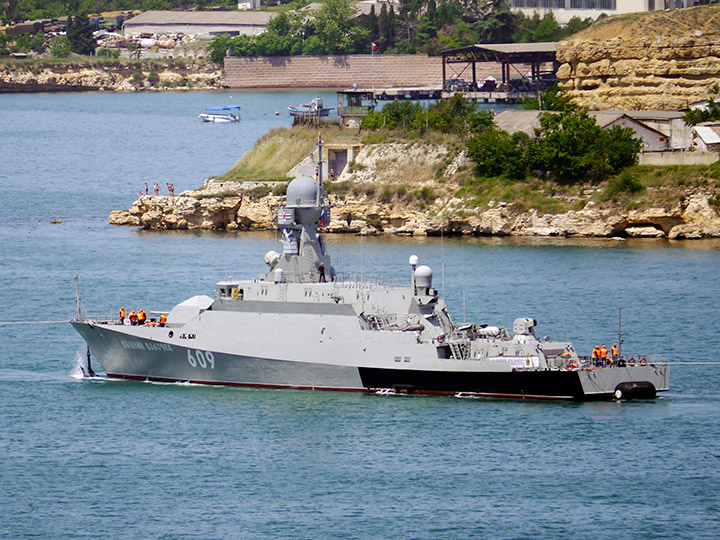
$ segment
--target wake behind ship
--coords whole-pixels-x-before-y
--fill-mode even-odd
[[[346,280],[337,275],[319,230],[330,218],[330,207],[324,202],[322,144],[318,143],[318,178],[298,177],[288,184],[286,205],[278,211],[277,226],[282,232],[282,251],[266,253],[267,272],[256,279],[218,282],[215,297],[194,296],[175,306],[161,325],[154,321],[141,325],[77,318],[70,323],[81,334],[109,377],[155,381],[324,390],[577,400],[624,398],[652,398],[669,387],[668,365],[616,355],[611,363],[578,355],[571,342],[537,338],[537,322],[531,318],[516,318],[511,331],[499,326],[453,323],[443,299],[432,285],[432,271],[411,255],[408,287],[392,287],[373,282]]]

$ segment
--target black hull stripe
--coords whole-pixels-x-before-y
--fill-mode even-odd
[[[565,392],[548,393],[549,388],[545,388],[541,391],[529,391],[524,388],[538,385],[537,383],[527,386],[527,377],[517,377],[526,373],[509,373],[481,374],[485,385],[492,385],[494,381],[486,379],[495,379],[497,375],[510,376],[509,380],[518,379],[512,383],[517,389],[501,388],[500,386],[507,386],[507,382],[493,389],[484,390],[477,388],[478,384],[467,384],[469,374],[441,373],[389,370],[378,370],[370,368],[359,368],[365,388],[302,385],[220,381],[193,379],[187,379],[114,373],[107,373],[108,378],[167,383],[186,383],[219,386],[311,390],[325,391],[374,392],[385,389],[392,389],[401,394],[414,394],[448,396],[454,396],[460,394],[464,397],[474,397],[512,399],[561,400],[594,400],[611,398],[613,394],[574,395],[568,391],[568,385],[555,385],[555,390],[565,389]],[[435,383],[431,385],[420,385],[410,384],[420,382],[417,376],[407,376],[414,373],[432,376]],[[450,387],[440,388],[438,379],[449,376],[453,379],[461,379],[465,381],[462,385],[458,381]],[[533,372],[536,376],[539,372]]]

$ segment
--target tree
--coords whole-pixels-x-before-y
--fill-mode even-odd
[[[378,46],[381,52],[384,52],[393,46],[395,42],[395,36],[396,20],[394,10],[392,6],[388,9],[385,3],[383,3],[378,21],[379,33],[379,41]]]
[[[689,125],[693,126],[703,122],[720,119],[720,103],[714,99],[720,94],[720,88],[718,85],[714,85],[709,91],[710,96],[706,107],[702,108],[688,110],[683,116],[683,120]]]
[[[475,171],[478,176],[482,177],[505,176],[512,179],[521,180],[527,176],[529,151],[531,141],[530,136],[523,132],[518,132],[511,135],[504,131],[492,128],[475,135],[467,142],[468,155],[475,164]]]
[[[493,125],[493,119],[489,112],[477,110],[475,104],[463,98],[462,94],[456,94],[448,100],[441,100],[429,106],[427,115],[429,127],[437,131],[448,133],[455,133],[460,135],[479,132]]]
[[[368,34],[368,30],[357,23],[355,17],[355,9],[350,0],[326,0],[322,7],[316,12],[315,19],[312,24],[314,28],[314,34],[322,45],[322,51],[326,54],[348,54],[356,51],[359,45],[364,42]]]
[[[74,21],[71,16],[68,17],[66,33],[70,46],[71,51],[77,54],[86,55],[94,55],[97,44],[93,35],[93,30],[89,20],[85,15],[76,15]]]
[[[565,111],[577,110],[577,106],[567,97],[562,95],[557,84],[553,84],[547,88],[540,96],[540,101],[536,98],[526,97],[522,98],[520,103],[523,109],[530,110]]]
[[[560,182],[573,183],[582,180],[600,180],[620,170],[624,167],[635,163],[642,143],[634,137],[633,130],[617,126],[607,132],[598,126],[595,120],[584,111],[570,111],[562,113],[545,113],[540,115],[540,128],[536,128],[530,166],[548,172]]]
[[[477,34],[477,41],[480,43],[505,43],[510,41],[515,28],[515,17],[505,0],[488,0],[482,8],[480,17],[473,23],[473,28]]]

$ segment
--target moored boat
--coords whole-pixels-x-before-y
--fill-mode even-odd
[[[537,320],[527,317],[516,318],[511,329],[484,324],[455,324],[443,299],[432,285],[433,271],[410,256],[408,286],[394,287],[375,282],[345,278],[333,268],[321,231],[331,214],[323,193],[323,161],[318,157],[318,179],[300,176],[288,184],[286,205],[278,211],[277,226],[282,233],[281,250],[266,253],[267,272],[255,279],[218,281],[215,297],[196,295],[175,306],[164,319],[140,325],[121,324],[116,320],[96,320],[79,316],[70,323],[81,334],[109,377],[169,382],[178,381],[207,384],[375,392],[386,395],[421,394],[575,400],[650,398],[669,387],[668,365],[655,361],[629,362],[619,352],[611,363],[578,355],[571,342],[537,337]],[[323,156],[320,141],[317,156]]]
[[[210,107],[205,109],[205,112],[200,113],[198,116],[203,122],[224,123],[239,122],[240,118],[239,114],[240,106],[225,106],[221,107]]]
[[[334,108],[327,108],[323,106],[323,102],[321,98],[317,97],[314,98],[308,103],[295,106],[288,106],[288,109],[291,116],[299,117],[304,116],[312,116],[327,117]]]

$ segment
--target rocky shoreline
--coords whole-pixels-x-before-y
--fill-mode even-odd
[[[18,67],[0,66],[0,93],[74,91],[104,91],[121,92],[187,90],[213,90],[221,88],[222,80],[222,69],[208,63],[199,63],[187,62],[184,67],[165,66],[160,63],[140,62],[114,65],[98,63],[98,65],[67,62],[37,66]],[[158,75],[156,80],[150,76],[153,72]]]
[[[331,197],[334,202],[331,219],[325,231],[329,233],[347,233],[361,235],[439,236],[441,232],[446,235],[494,236],[579,237],[611,237],[693,239],[720,237],[720,213],[709,201],[710,195],[698,190],[670,209],[656,208],[627,211],[595,208],[591,203],[581,210],[557,214],[540,214],[536,211],[516,212],[510,203],[494,203],[491,207],[468,215],[467,210],[445,216],[429,217],[426,211],[394,208],[372,201],[363,196]],[[285,203],[284,197],[271,195],[255,198],[242,191],[238,185],[235,193],[229,193],[228,184],[221,185],[208,180],[201,190],[185,192],[178,196],[141,196],[129,210],[114,211],[110,215],[110,224],[136,226],[152,230],[183,230],[196,229],[238,231],[256,231],[275,230],[276,209]]]

